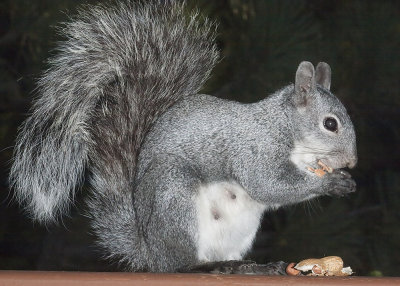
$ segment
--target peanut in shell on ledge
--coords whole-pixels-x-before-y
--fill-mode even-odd
[[[312,276],[348,276],[353,273],[351,267],[343,267],[343,261],[340,257],[336,256],[329,256],[322,258],[318,259],[314,258],[307,259],[300,262],[294,266],[294,269],[307,273],[309,273],[305,275]]]

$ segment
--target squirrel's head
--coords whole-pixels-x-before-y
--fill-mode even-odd
[[[296,75],[293,93],[291,96],[292,105],[294,110],[292,121],[294,131],[294,147],[291,156],[291,161],[300,168],[313,167],[320,160],[334,169],[347,167],[351,168],[355,166],[357,162],[356,140],[354,128],[350,118],[345,108],[338,98],[330,92],[331,76],[331,70],[328,64],[320,62],[315,69],[313,65],[309,62],[303,62],[299,65]]]

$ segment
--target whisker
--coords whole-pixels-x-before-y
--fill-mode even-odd
[[[307,154],[324,155],[328,156],[331,155],[337,155],[341,153],[340,151],[328,151],[308,150],[310,151],[303,150],[305,151],[301,150],[303,151],[294,151],[293,154],[300,154],[298,155]]]
[[[338,150],[334,150],[321,148],[309,147],[305,146],[300,149],[303,149],[305,151],[320,152],[329,153],[334,152],[332,153],[337,153],[341,152]]]
[[[317,214],[321,212],[322,211],[322,207],[320,203],[318,196],[317,198],[316,198],[312,200],[305,201],[305,206],[304,204],[305,210],[305,211],[307,214],[308,215],[312,217],[312,216]]]

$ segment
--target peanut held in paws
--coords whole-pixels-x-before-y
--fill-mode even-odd
[[[294,268],[309,276],[347,276],[353,273],[351,267],[343,267],[343,261],[340,257],[336,256],[329,256],[320,259],[312,258],[304,260],[295,265]]]
[[[323,163],[322,161],[318,160],[317,164],[322,168],[317,168],[315,169],[311,167],[307,167],[308,170],[316,174],[317,176],[322,177],[328,172],[328,173],[332,173],[333,172],[333,168],[330,167]]]

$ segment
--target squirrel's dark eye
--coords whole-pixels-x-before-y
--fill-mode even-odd
[[[332,132],[336,132],[338,128],[338,124],[336,119],[331,117],[327,117],[326,119],[325,117],[324,123],[324,127],[328,130]]]

